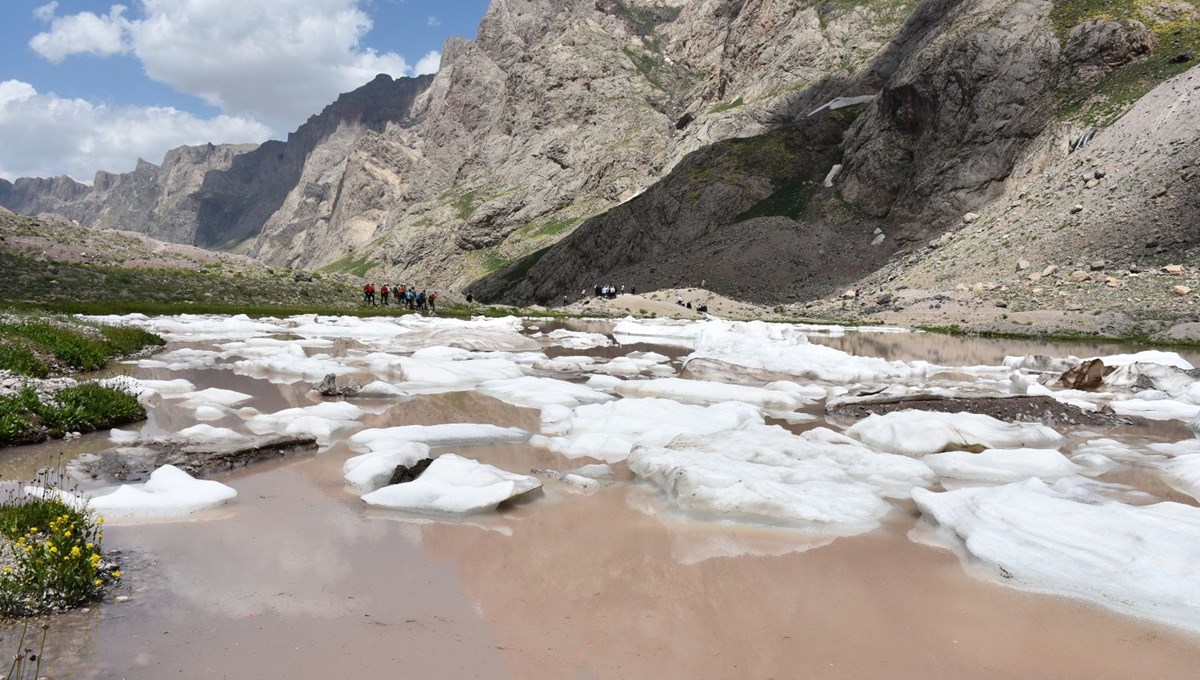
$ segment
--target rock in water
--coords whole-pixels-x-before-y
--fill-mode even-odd
[[[393,473],[388,482],[388,485],[400,484],[410,482],[420,477],[423,472],[429,467],[433,460],[432,458],[425,458],[410,466],[401,465],[397,465]]]
[[[336,384],[336,375],[331,373],[326,375],[317,388],[318,393],[326,397],[339,397],[352,396],[358,392],[361,388],[354,382],[349,382],[343,387],[339,388]]]
[[[1101,359],[1092,359],[1063,373],[1057,383],[1066,389],[1094,390],[1102,385],[1104,377],[1113,371],[1114,367],[1106,367]]]

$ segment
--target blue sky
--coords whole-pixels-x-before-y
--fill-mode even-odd
[[[436,71],[443,42],[452,35],[473,38],[489,0],[126,0],[120,3],[85,0],[4,0],[0,39],[0,177],[68,175],[90,183],[95,170],[129,171],[139,156],[157,164],[169,147],[202,142],[258,142],[283,136],[337,96],[384,72],[397,76]]]

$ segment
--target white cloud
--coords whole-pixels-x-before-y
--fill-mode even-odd
[[[31,48],[52,63],[59,63],[72,54],[90,54],[105,56],[128,51],[129,47],[124,38],[130,24],[123,16],[126,9],[123,5],[112,5],[108,16],[99,16],[89,11],[62,17],[53,16],[58,3],[52,3],[37,8],[34,12],[35,17],[51,23],[49,31],[37,34],[30,42]]]
[[[435,50],[429,52],[417,62],[413,69],[415,75],[423,75],[437,72],[440,68],[441,57],[441,53]]]
[[[46,22],[50,22],[53,17],[58,6],[57,0],[55,0],[44,5],[38,7],[34,9],[33,14],[34,18],[40,21]]]
[[[440,26],[442,22],[437,16],[429,16],[426,21],[426,25],[432,27]]]
[[[373,23],[356,0],[141,0],[141,17],[125,18],[123,7],[115,4],[105,18],[88,12],[52,19],[50,30],[35,37],[30,46],[53,62],[75,53],[108,54],[130,51],[140,60],[148,77],[220,107],[226,114],[255,116],[282,131],[290,130],[342,94],[363,85],[380,72],[400,77],[414,72],[404,58],[395,52],[379,53],[361,44]]]
[[[67,174],[80,181],[90,182],[97,167],[116,172],[132,170],[138,157],[158,164],[166,151],[182,144],[198,144],[216,140],[228,143],[261,142],[270,137],[270,130],[259,122],[245,117],[223,115],[206,119],[168,107],[112,107],[79,99],[61,98],[53,94],[40,94],[28,83],[11,80],[0,82],[0,175],[11,180],[23,176],[51,176]]]

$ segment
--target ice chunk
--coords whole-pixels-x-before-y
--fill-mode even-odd
[[[1083,469],[1054,449],[990,449],[977,453],[955,451],[924,456],[922,460],[936,473],[943,477],[969,481],[992,482],[1012,482],[1034,477],[1052,481],[1079,473]]]
[[[383,381],[374,381],[364,386],[356,392],[354,396],[358,397],[375,398],[400,397],[408,396],[408,393],[396,386]]]
[[[961,541],[966,550],[1007,584],[1087,599],[1106,607],[1200,631],[1200,594],[1195,585],[1196,564],[1200,561],[1200,508],[1167,502],[1139,507],[1092,496],[1086,503],[1073,499],[1066,485],[1071,479],[1052,485],[1034,479],[998,487],[969,488],[940,493],[914,488],[913,497],[920,508]]]
[[[1110,401],[1110,406],[1115,413],[1126,416],[1136,416],[1153,420],[1175,420],[1190,421],[1200,416],[1200,405],[1193,404],[1173,399],[1153,399],[1134,398]]]
[[[165,465],[152,472],[145,484],[123,485],[111,493],[92,498],[89,507],[106,518],[132,518],[175,517],[188,515],[219,506],[238,495],[235,489],[218,482],[209,480],[198,480],[173,465]]]
[[[465,390],[487,381],[522,377],[524,373],[516,362],[506,358],[472,358],[469,353],[457,354],[445,354],[423,350],[410,357],[397,357],[393,363],[393,369],[404,380],[398,386],[410,392],[431,392]]]
[[[1004,422],[986,415],[966,413],[946,413],[906,410],[870,416],[847,429],[846,434],[882,451],[914,456],[953,450],[1035,448],[1055,448],[1062,443],[1063,437],[1053,429],[1039,424]]]
[[[208,420],[218,420],[224,417],[226,413],[219,407],[205,405],[207,406],[200,406],[195,409],[194,415],[197,420],[205,421]]]
[[[245,315],[226,316],[216,315],[196,315],[184,314],[171,317],[158,317],[136,323],[150,332],[156,332],[169,341],[189,341],[242,339],[264,336],[285,330],[281,321],[264,319],[254,320]]]
[[[892,507],[884,497],[906,497],[913,486],[929,485],[935,477],[930,468],[918,461],[898,455],[877,453],[851,439],[821,427],[796,436],[780,427],[759,425],[703,437],[679,437],[666,448],[638,446],[627,461],[632,472],[664,491],[672,507],[718,519],[748,519],[754,521],[796,523],[823,531],[854,533],[871,529]]]
[[[401,441],[392,443],[386,448],[349,458],[343,465],[344,480],[359,493],[367,493],[386,486],[397,466],[411,467],[419,461],[430,457],[430,448],[423,443]]]
[[[796,393],[740,385],[673,378],[621,382],[614,389],[616,393],[628,397],[660,397],[688,403],[709,404],[731,401],[747,403],[766,409],[793,410],[814,403]]]
[[[620,344],[648,343],[658,345],[680,347],[689,349],[693,347],[696,339],[706,322],[694,322],[663,320],[641,320],[628,317],[615,324],[612,337]]]
[[[695,349],[688,359],[711,359],[746,368],[798,376],[804,378],[836,383],[874,383],[923,379],[930,366],[925,362],[910,362],[886,361],[880,358],[854,356],[831,347],[809,343],[808,338],[789,325],[756,322],[739,323],[709,322],[703,324],[695,340]]]
[[[1193,453],[1179,456],[1167,462],[1163,463],[1161,467],[1164,478],[1170,486],[1199,500],[1200,500],[1200,454]]]
[[[557,329],[546,335],[552,345],[577,350],[609,346],[613,344],[609,338],[602,334]]]
[[[745,404],[730,402],[704,407],[651,398],[647,399],[623,399],[602,404],[583,405],[571,411],[560,407],[548,407],[542,411],[543,434],[553,436],[536,436],[531,439],[532,444],[550,449],[571,458],[588,456],[609,462],[624,460],[635,445],[663,446],[681,434],[707,435],[724,430],[737,429],[750,424],[762,424],[763,419],[759,409]]]
[[[419,478],[410,482],[388,486],[363,496],[363,500],[371,505],[427,514],[463,515],[494,510],[502,502],[541,487],[541,482],[534,477],[512,473],[449,453],[436,458]]]
[[[499,443],[522,443],[529,439],[529,433],[517,428],[507,428],[489,424],[454,423],[435,425],[412,425],[387,428],[378,428],[366,429],[351,436],[349,442],[352,449],[360,451],[371,451],[384,450],[399,441],[417,442],[436,447]]]
[[[273,382],[295,382],[303,379],[313,381],[320,380],[327,374],[342,375],[355,371],[352,367],[347,366],[325,354],[308,356],[302,347],[295,345],[287,345],[275,349],[266,356],[235,361],[233,365],[236,372],[243,375],[267,377]]]
[[[583,385],[550,378],[525,377],[486,381],[477,387],[478,392],[517,406],[536,408],[554,404],[573,407],[584,403],[599,403],[612,400],[612,396]]]
[[[218,388],[207,388],[203,390],[190,392],[180,395],[185,399],[180,405],[192,408],[208,405],[231,407],[243,402],[252,398],[249,394]]]
[[[1140,363],[1158,364],[1173,367],[1184,370],[1190,370],[1194,368],[1192,364],[1181,357],[1179,353],[1155,350],[1149,350],[1136,353],[1115,355],[1100,357],[1106,366],[1124,366],[1129,364]]]
[[[245,436],[231,429],[214,427],[206,424],[198,424],[178,431],[175,437],[191,442],[203,442],[220,440],[239,439]]]
[[[533,363],[532,367],[537,370],[561,373],[576,373],[590,370],[591,366],[598,362],[594,357],[584,356],[560,356],[552,359],[544,358]]]
[[[95,381],[101,386],[124,390],[136,396],[141,404],[147,404],[156,398],[171,398],[183,396],[195,390],[195,385],[186,379],[162,380],[146,380],[134,378],[127,376],[118,376]]]
[[[357,424],[357,420],[363,413],[362,409],[348,402],[326,402],[310,406],[286,409],[270,414],[254,414],[247,419],[246,426],[250,431],[259,434],[275,433],[291,435],[310,435],[316,437],[319,443],[324,444],[329,443],[334,433]]]

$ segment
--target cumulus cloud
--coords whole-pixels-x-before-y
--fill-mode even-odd
[[[41,94],[30,84],[16,80],[0,81],[0,175],[11,180],[23,176],[52,176],[66,174],[80,181],[90,182],[97,167],[119,172],[132,170],[139,157],[158,164],[167,150],[183,144],[199,144],[215,140],[231,143],[260,142],[270,137],[270,129],[250,118],[224,115],[204,119],[169,107],[113,107],[80,99],[61,98],[53,94]]]
[[[139,59],[149,77],[221,108],[226,114],[254,116],[281,131],[290,130],[342,93],[361,86],[380,72],[400,77],[415,72],[400,54],[376,51],[361,44],[373,22],[359,6],[360,0],[273,0],[267,3],[242,0],[141,0],[139,17],[127,17],[124,6],[114,4],[105,17],[86,12],[57,18],[52,7],[44,14],[50,17],[50,29],[35,36],[29,45],[48,60],[59,61],[74,53],[106,55],[129,51]]]
[[[50,22],[50,30],[36,35],[30,42],[31,48],[52,63],[60,63],[71,54],[90,54],[105,56],[126,52],[129,48],[124,36],[130,24],[123,16],[126,9],[123,5],[113,5],[108,15],[101,17],[89,11],[62,17],[53,16],[58,3],[53,2],[34,10],[35,17]]]
[[[435,73],[440,69],[441,55],[440,51],[435,51],[429,52],[417,62],[413,70],[416,75],[422,75]]]

